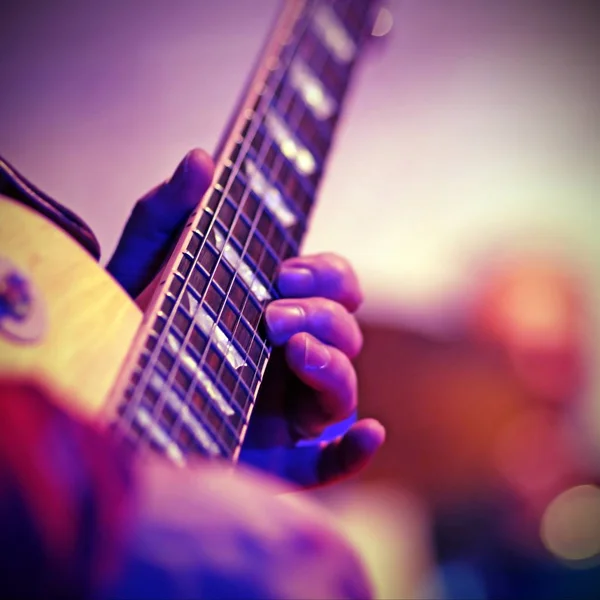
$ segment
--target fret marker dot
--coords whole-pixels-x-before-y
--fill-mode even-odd
[[[305,149],[300,149],[297,154],[296,159],[296,163],[299,170],[303,173],[308,174],[312,174],[315,170],[316,166],[315,161],[312,155]]]

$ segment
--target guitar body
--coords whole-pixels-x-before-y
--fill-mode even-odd
[[[4,196],[0,196],[0,296],[8,294],[6,287],[12,275],[16,273],[29,297],[28,307],[19,319],[0,313],[0,376],[32,378],[51,390],[66,410],[81,418],[94,419],[101,417],[108,396],[142,319],[141,311],[117,283],[76,241],[46,218],[33,210]]]

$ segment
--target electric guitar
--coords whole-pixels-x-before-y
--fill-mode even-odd
[[[260,326],[264,307],[278,295],[273,283],[280,262],[298,253],[307,228],[351,76],[374,22],[374,2],[363,0],[289,0],[282,9],[218,151],[214,181],[189,218],[142,311],[82,246],[44,215],[8,197],[0,195],[0,373],[42,380],[71,413],[103,423],[134,448],[156,450],[182,466],[193,454],[236,461],[272,350]]]

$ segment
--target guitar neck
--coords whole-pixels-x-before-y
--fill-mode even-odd
[[[114,394],[117,409],[116,432],[135,447],[152,447],[182,465],[190,454],[237,459],[271,352],[261,321],[267,303],[278,296],[274,282],[280,262],[299,253],[351,76],[372,22],[371,2],[360,0],[315,0],[288,2],[279,17],[219,153],[213,185],[190,218],[163,273]]]

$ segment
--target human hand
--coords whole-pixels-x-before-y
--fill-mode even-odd
[[[374,419],[365,419],[351,425],[345,433],[333,440],[326,439],[305,443],[322,434],[325,428],[345,420],[356,412],[357,404],[357,386],[356,373],[351,362],[361,349],[362,335],[353,313],[361,304],[362,294],[356,275],[346,260],[333,253],[288,259],[281,266],[276,285],[284,299],[274,301],[267,307],[265,316],[268,336],[275,348],[271,358],[242,453],[242,460],[269,471],[301,486],[313,486],[338,480],[356,472],[368,463],[384,440],[384,428]]]
[[[332,516],[303,496],[285,493],[289,490],[262,475],[239,468],[233,477],[220,463],[202,463],[201,468],[173,469],[163,461],[154,459],[140,465],[139,476],[138,501],[133,510],[121,570],[106,589],[107,597],[130,598],[239,598],[254,599],[277,598],[370,598],[372,594],[364,567],[346,540],[332,523]]]
[[[384,430],[378,422],[368,419],[353,424],[343,436],[332,441],[297,444],[320,434],[326,426],[343,420],[355,411],[357,402],[356,375],[350,360],[360,349],[362,338],[353,313],[358,308],[362,296],[355,274],[345,260],[329,253],[316,256],[291,259],[282,265],[277,282],[283,299],[272,302],[266,310],[267,333],[272,343],[280,348],[273,353],[242,454],[242,459],[303,486],[311,486],[336,480],[355,472],[365,465],[383,442]],[[210,185],[213,173],[212,161],[204,151],[194,150],[186,156],[171,179],[151,191],[136,204],[115,252],[107,268],[133,297],[138,296],[158,272],[189,213],[195,207]]]

